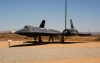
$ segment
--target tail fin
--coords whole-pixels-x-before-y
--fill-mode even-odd
[[[46,27],[45,26],[45,20],[42,20],[42,21],[39,27],[42,28]]]
[[[74,25],[73,24],[72,19],[70,19],[71,28],[74,29]]]

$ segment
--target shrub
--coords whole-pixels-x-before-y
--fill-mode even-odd
[[[96,41],[100,41],[100,35],[94,40]]]

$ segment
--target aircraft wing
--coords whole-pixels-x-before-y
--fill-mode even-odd
[[[79,32],[78,35],[81,36],[91,36],[91,33],[83,32]]]

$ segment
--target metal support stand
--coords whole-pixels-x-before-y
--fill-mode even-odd
[[[12,41],[13,40],[8,40],[8,46],[10,49],[10,44]]]

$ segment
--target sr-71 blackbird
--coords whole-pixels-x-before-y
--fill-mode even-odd
[[[52,39],[53,42],[53,37],[57,35],[61,35],[61,39],[60,42],[63,43],[64,43],[64,36],[66,36],[77,35],[78,33],[79,32],[75,29],[74,28],[72,20],[70,18],[71,29],[66,29],[62,31],[64,32],[57,31],[59,30],[48,29],[44,28],[45,26],[45,20],[42,21],[39,27],[31,26],[27,25],[23,27],[25,28],[19,30],[14,33],[18,34],[23,35],[30,37],[34,37],[35,42],[37,38],[38,36],[38,42],[42,42],[41,36],[49,36],[49,41]]]

